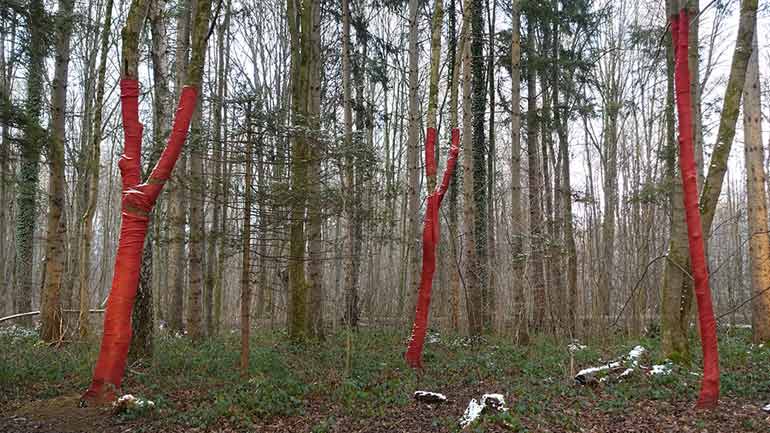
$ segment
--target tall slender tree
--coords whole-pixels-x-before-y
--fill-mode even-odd
[[[73,0],[60,0],[57,21],[56,55],[52,96],[51,134],[49,138],[48,154],[49,164],[49,209],[47,225],[45,286],[41,301],[41,338],[45,341],[54,341],[60,339],[62,331],[61,304],[61,290],[66,254],[65,248],[66,222],[64,217],[65,183],[65,157],[64,153],[66,137],[65,122],[65,115],[67,104],[67,91],[70,54],[70,41],[72,33]]]
[[[749,237],[749,252],[751,268],[751,288],[754,295],[752,314],[752,332],[755,343],[765,343],[770,341],[770,236],[768,235],[766,177],[764,162],[764,150],[762,140],[761,115],[761,98],[759,68],[759,50],[757,32],[755,31],[753,37],[752,52],[748,65],[743,95],[743,115],[745,159],[747,190]]]

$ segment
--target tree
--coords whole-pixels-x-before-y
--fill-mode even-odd
[[[45,286],[41,302],[41,339],[49,342],[59,340],[62,334],[61,297],[62,274],[64,270],[66,222],[63,215],[65,188],[65,157],[64,152],[66,136],[65,125],[65,118],[70,50],[70,40],[72,32],[72,18],[73,0],[60,0],[59,5],[59,14],[57,22],[56,56],[52,96],[51,136],[49,138],[48,157],[50,162],[49,185],[49,210],[47,226]]]
[[[105,16],[100,39],[100,55],[97,75],[96,94],[90,146],[86,153],[87,162],[85,168],[84,183],[85,187],[84,192],[86,196],[85,208],[82,219],[81,237],[79,247],[79,298],[80,302],[79,325],[79,333],[82,339],[88,336],[90,323],[89,318],[89,275],[91,266],[90,255],[94,236],[93,223],[98,199],[102,129],[102,109],[104,98],[106,68],[112,19],[113,0],[107,0],[105,8]]]
[[[757,32],[753,36],[752,51],[747,68],[746,81],[743,92],[743,115],[745,158],[747,189],[749,236],[749,249],[751,272],[751,288],[754,295],[752,315],[752,328],[754,343],[767,343],[770,339],[770,287],[770,237],[768,233],[766,183],[766,175],[764,165],[764,150],[762,140],[761,117],[761,100],[759,70],[759,50]]]
[[[169,208],[169,244],[169,261],[168,284],[170,290],[169,328],[180,333],[184,328],[184,304],[185,245],[187,217],[187,203],[183,184],[178,178],[171,181]],[[189,60],[188,51],[190,46],[191,8],[191,0],[180,0],[178,6],[175,69],[175,97],[179,98],[182,89]],[[183,152],[179,166],[179,172],[183,173],[187,171],[186,157]]]
[[[16,225],[16,246],[14,310],[18,312],[28,312],[32,309],[33,241],[36,225],[37,190],[39,178],[39,163],[40,153],[45,134],[40,125],[40,118],[43,107],[43,96],[44,66],[47,47],[44,26],[33,23],[43,23],[47,19],[42,0],[31,0],[29,6],[29,39],[27,49],[27,92],[24,110],[22,147],[18,181]],[[26,324],[32,323],[27,320]]]
[[[483,34],[484,26],[482,0],[472,0],[469,6],[471,35],[470,44],[472,86],[473,144],[473,198],[474,224],[476,256],[473,270],[477,275],[481,299],[481,307],[480,328],[471,330],[472,335],[478,335],[484,330],[488,328],[485,318],[489,319],[489,301],[492,295],[488,282],[489,267],[487,245],[488,247],[487,218],[488,209],[487,198],[487,177],[485,131],[486,101],[486,77],[484,63],[484,38]]]
[[[250,279],[251,267],[251,221],[252,199],[253,169],[253,155],[252,115],[251,104],[248,103],[246,113],[246,126],[247,130],[246,139],[244,194],[243,229],[241,255],[241,263],[240,318],[241,350],[240,357],[240,367],[242,375],[246,375],[249,367],[249,348],[251,309],[251,283]]]
[[[450,99],[450,125],[452,137],[452,142],[459,141],[460,132],[458,107],[460,74],[463,60],[467,25],[467,20],[463,20],[460,39],[458,44],[456,32],[456,7],[455,0],[450,0],[447,10],[449,36],[447,62],[450,68],[448,75]],[[458,212],[457,208],[458,196],[458,182],[459,174],[452,177],[449,192],[449,200],[448,209],[450,248],[452,259],[450,285],[451,327],[454,332],[459,331],[460,311],[460,252],[462,248],[458,244]]]
[[[203,70],[210,10],[210,0],[199,0],[194,23],[192,53],[187,76],[187,86],[182,90],[179,105],[167,146],[146,182],[141,182],[141,138],[142,128],[138,114],[138,82],[139,36],[144,23],[148,0],[135,0],[131,4],[122,33],[121,102],[125,140],[124,151],[119,163],[123,183],[121,234],[116,257],[113,283],[107,303],[104,331],[99,355],[90,387],[82,397],[82,404],[101,404],[114,402],[120,392],[131,336],[129,321],[139,281],[143,248],[149,221],[149,215],[181,152],[189,127],[198,96],[198,90],[193,83],[200,83]]]
[[[678,17],[673,16],[671,22],[672,37],[675,48],[675,80],[677,95],[677,109],[679,117],[679,160],[683,186],[685,212],[687,223],[690,257],[695,286],[695,295],[698,307],[698,319],[703,355],[703,376],[700,395],[697,406],[703,408],[711,408],[717,405],[719,394],[719,367],[716,328],[709,283],[700,213],[698,206],[697,170],[694,154],[692,119],[692,107],[690,97],[691,86],[687,60],[689,20],[686,9],[682,8]]]
[[[406,272],[409,290],[408,295],[410,300],[414,299],[419,283],[420,267],[419,244],[419,210],[420,206],[419,181],[420,177],[419,162],[419,123],[418,90],[419,82],[418,67],[419,69],[418,36],[419,27],[417,19],[418,11],[418,0],[409,0],[409,35],[408,50],[409,62],[408,85],[408,100],[407,159],[407,222],[406,226],[407,236],[408,263]]]
[[[359,259],[355,253],[357,216],[356,211],[357,204],[355,194],[356,187],[355,182],[355,153],[353,149],[354,140],[353,131],[351,77],[351,16],[349,0],[342,0],[342,66],[343,110],[344,143],[347,154],[344,163],[344,176],[343,183],[353,197],[349,197],[345,203],[347,218],[345,245],[346,258],[345,265],[345,310],[344,317],[349,326],[353,328],[357,327],[359,318],[358,303],[358,273]]]
[[[516,341],[527,341],[527,308],[524,285],[522,277],[525,271],[526,257],[524,249],[525,230],[524,215],[522,208],[521,181],[521,110],[520,106],[521,94],[521,38],[520,34],[521,6],[520,1],[516,0],[513,4],[512,11],[511,58],[511,186],[511,203],[512,253],[513,269],[512,281],[513,299],[513,331]]]
[[[702,232],[709,236],[727,168],[728,159],[734,137],[748,63],[751,53],[751,45],[755,27],[754,23],[757,7],[757,0],[743,0],[741,5],[736,47],[732,60],[715,143],[708,170],[700,195],[699,206],[702,217]],[[688,309],[675,309],[669,314],[662,312],[661,328],[664,352],[671,359],[689,361],[687,354],[686,334],[670,327],[675,323],[686,325],[688,321]],[[670,252],[663,275],[674,276],[683,269],[689,273],[689,267],[682,267],[682,262],[673,257]],[[672,340],[666,335],[678,338],[686,350],[684,353],[673,353],[667,348],[675,348],[667,343]],[[664,296],[675,297],[676,293],[667,294],[674,285],[668,284],[664,281]],[[680,2],[675,1],[669,2],[669,12],[675,9]],[[684,300],[689,291],[683,288],[681,292]],[[671,320],[671,315],[676,316],[677,321]]]
[[[312,171],[318,169],[310,166],[321,162],[311,162],[314,142],[312,135],[318,132],[313,130],[314,120],[319,114],[314,102],[317,98],[317,79],[313,77],[318,75],[320,43],[317,35],[320,16],[318,10],[320,3],[316,0],[306,0],[299,2],[288,0],[287,11],[292,50],[291,59],[292,87],[292,120],[294,128],[291,147],[291,189],[289,251],[289,290],[288,325],[290,337],[295,340],[303,340],[310,330],[307,307],[310,282],[305,277],[305,258],[306,238],[305,217],[308,207],[310,189],[309,180]]]
[[[543,222],[543,214],[541,205],[542,185],[542,180],[538,147],[538,135],[539,127],[537,109],[537,86],[535,69],[532,64],[536,54],[534,18],[528,15],[527,20],[527,143],[528,163],[528,181],[530,236],[530,249],[528,263],[529,271],[528,282],[533,294],[534,300],[532,331],[537,333],[544,331],[546,312],[546,292],[544,275],[543,260],[544,249],[542,220]]]

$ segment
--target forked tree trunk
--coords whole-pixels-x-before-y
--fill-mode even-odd
[[[81,399],[81,405],[112,403],[120,392],[131,338],[131,313],[139,282],[143,249],[151,212],[164,184],[169,178],[185,141],[198,96],[198,88],[188,85],[182,91],[172,130],[166,148],[146,182],[141,181],[141,151],[142,125],[139,121],[138,102],[139,93],[138,72],[139,36],[144,23],[148,0],[137,0],[132,3],[122,32],[121,103],[125,144],[119,164],[122,180],[122,197],[121,204],[122,218],[112,286],[107,303],[102,342],[91,385]],[[200,0],[194,23],[192,57],[188,72],[188,83],[199,83],[201,79],[211,3],[207,0]]]
[[[427,328],[431,299],[431,294],[436,264],[436,253],[440,238],[440,230],[439,209],[444,196],[450,184],[459,151],[459,132],[456,128],[452,130],[452,142],[446,170],[440,186],[436,187],[437,160],[436,155],[436,111],[438,91],[438,67],[440,60],[440,45],[443,10],[441,4],[443,0],[436,0],[433,22],[431,62],[431,80],[429,88],[428,129],[425,152],[426,176],[428,180],[428,190],[427,207],[423,226],[422,249],[422,268],[417,300],[415,316],[411,337],[406,354],[407,363],[413,368],[422,368],[422,351]]]

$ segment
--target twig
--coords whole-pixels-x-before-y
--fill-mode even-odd
[[[629,296],[618,313],[616,317],[613,321],[611,325],[613,327],[617,326],[617,324],[624,311],[631,300],[635,295],[642,282],[646,276],[651,266],[660,259],[666,258],[669,256],[666,254],[657,257],[650,261],[646,266],[644,271],[640,277],[637,281]]]

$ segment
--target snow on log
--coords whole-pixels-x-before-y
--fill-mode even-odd
[[[470,425],[475,421],[483,414],[493,412],[507,412],[508,410],[505,404],[505,400],[503,394],[484,394],[481,398],[480,404],[476,399],[472,399],[469,404],[459,422],[461,428],[464,428]]]
[[[574,377],[576,383],[580,385],[594,385],[608,380],[613,373],[618,373],[617,378],[621,378],[626,377],[633,373],[634,369],[639,366],[639,360],[646,350],[643,346],[636,345],[626,356],[619,359],[600,366],[587,368],[580,371]]]
[[[429,404],[435,404],[442,403],[447,401],[447,397],[443,394],[426,391],[417,391],[414,393],[414,397],[417,401]]]

